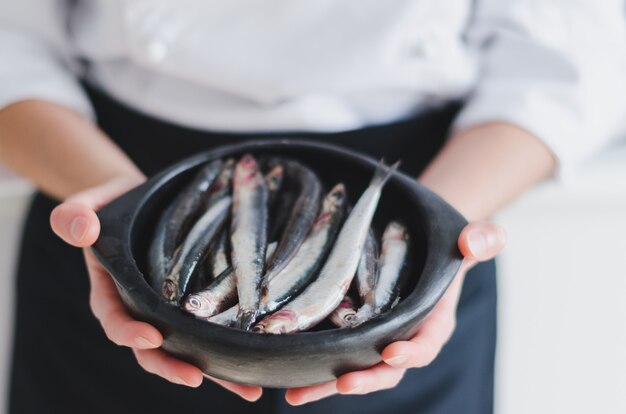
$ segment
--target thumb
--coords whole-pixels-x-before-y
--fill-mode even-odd
[[[506,233],[502,227],[494,223],[487,221],[481,221],[468,224],[460,234],[458,242],[459,249],[465,258],[473,262],[480,261],[485,261],[494,258],[504,247],[506,243]]]
[[[67,243],[77,247],[85,247],[90,246],[97,240],[100,230],[100,224],[97,216],[94,210],[88,206],[79,202],[69,201],[61,204],[54,209],[51,214],[50,219],[51,226],[55,234]]]
[[[121,194],[143,181],[143,177],[135,179],[128,177],[120,177],[109,181],[99,186],[91,188],[71,196],[51,212],[50,223],[54,232],[68,244],[78,247],[89,247],[97,240],[100,230],[100,224],[95,211]]]

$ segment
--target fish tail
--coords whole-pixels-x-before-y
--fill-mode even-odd
[[[256,311],[242,311],[238,317],[238,320],[236,324],[238,328],[246,331],[250,331],[250,330],[256,321],[258,312]]]
[[[371,181],[370,185],[382,187],[390,177],[398,168],[400,164],[400,161],[398,161],[391,166],[386,166],[382,158],[376,169],[373,177]]]

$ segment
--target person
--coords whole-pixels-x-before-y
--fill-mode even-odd
[[[16,317],[9,411],[15,413],[222,411],[233,412],[488,413],[493,411],[493,377],[496,323],[495,256],[506,242],[502,228],[486,220],[531,186],[551,176],[567,175],[582,158],[604,145],[619,127],[625,103],[616,86],[624,82],[620,59],[624,33],[621,1],[563,0],[541,1],[451,0],[337,1],[207,2],[76,0],[2,2],[0,13],[0,160],[33,182],[38,188],[25,223],[18,266]],[[457,277],[413,339],[390,344],[381,352],[383,362],[367,370],[346,373],[330,383],[286,390],[272,390],[205,377],[199,369],[160,350],[163,336],[155,327],[129,317],[111,279],[89,249],[99,235],[98,208],[175,161],[210,147],[261,137],[289,136],[331,142],[391,160],[402,158],[402,168],[462,212],[470,222],[458,239],[465,261]]]

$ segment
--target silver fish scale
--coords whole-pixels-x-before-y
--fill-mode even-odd
[[[381,265],[379,279],[374,292],[375,302],[375,306],[374,313],[380,313],[386,311],[391,305],[398,295],[398,281],[405,263],[408,250],[408,234],[405,227],[396,222],[391,222],[387,227],[383,235],[383,245],[380,259]]]
[[[223,225],[232,201],[231,197],[227,196],[216,202],[194,225],[187,237],[177,252],[175,258],[173,265],[164,281],[163,288],[163,294],[166,299],[177,302],[184,296],[186,290],[190,279],[201,259],[207,252],[209,244],[217,232]]]

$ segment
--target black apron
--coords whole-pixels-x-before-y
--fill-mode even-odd
[[[81,250],[65,244],[51,232],[49,221],[50,211],[59,203],[38,192],[34,198],[24,228],[18,265],[16,318],[10,390],[10,413],[54,413],[146,413],[153,414],[168,413],[319,413],[364,414],[375,413],[482,414],[492,412],[496,317],[495,265],[493,261],[476,266],[467,276],[459,304],[457,330],[437,359],[427,368],[409,370],[400,384],[393,389],[362,396],[335,396],[299,407],[291,407],[284,401],[284,390],[266,389],[259,402],[249,403],[207,380],[197,390],[174,384],[141,370],[130,349],[117,346],[108,340],[89,308],[88,296],[89,284]],[[260,137],[300,137],[336,143],[391,161],[401,159],[404,172],[417,175],[441,147],[451,121],[458,110],[458,105],[450,105],[407,121],[334,134],[274,134],[250,135],[199,131],[171,124],[143,115],[87,87],[101,127],[124,150],[146,175],[151,175],[179,159],[214,146]]]

